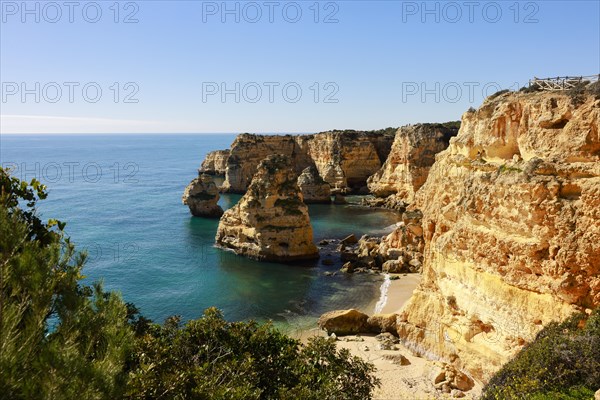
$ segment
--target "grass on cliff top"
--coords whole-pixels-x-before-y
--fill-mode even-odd
[[[577,314],[562,323],[551,323],[541,331],[533,342],[523,348],[521,352],[495,375],[485,387],[481,400],[491,400],[532,399],[536,400],[551,399],[592,399],[595,391],[600,389],[600,308],[594,311],[589,318],[583,314]]]

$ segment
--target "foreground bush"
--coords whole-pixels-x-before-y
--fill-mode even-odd
[[[254,322],[226,322],[219,311],[213,308],[207,310],[202,318],[191,321],[181,328],[178,318],[170,318],[163,326],[153,325],[137,340],[132,359],[133,364],[128,391],[129,398],[155,399],[161,398],[238,399],[369,399],[376,382],[369,374],[374,370],[373,366],[357,358],[352,358],[347,350],[337,350],[334,342],[323,338],[314,338],[305,346],[300,346],[299,342],[284,335],[267,324],[261,325]]]
[[[596,309],[589,318],[583,314],[576,315],[562,323],[551,323],[541,331],[533,342],[525,347],[513,360],[508,363],[493,377],[485,388],[482,398],[486,400],[497,399],[592,399],[595,391],[600,389],[600,309]]]
[[[59,400],[124,399],[368,399],[378,382],[371,374],[375,370],[372,365],[350,355],[346,350],[337,350],[334,343],[324,339],[314,339],[304,346],[271,327],[253,322],[227,323],[218,310],[209,308],[201,318],[183,325],[173,316],[160,326],[139,315],[134,305],[124,303],[117,294],[104,292],[100,283],[91,287],[80,284],[86,254],[79,254],[63,231],[65,225],[58,221],[42,222],[36,214],[36,203],[46,197],[45,187],[35,180],[29,184],[19,181],[0,167],[0,399],[55,399]]]

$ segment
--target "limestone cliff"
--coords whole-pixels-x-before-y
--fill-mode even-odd
[[[256,171],[257,167],[261,161],[270,155],[279,154],[287,156],[291,161],[293,170],[297,175],[305,168],[311,165],[310,159],[300,150],[295,137],[291,135],[259,135],[246,133],[238,135],[231,146],[230,155],[227,160],[227,165],[225,174],[226,178],[221,189],[227,192],[244,193],[247,189]]]
[[[323,180],[314,166],[305,168],[298,178],[297,182],[303,196],[305,203],[331,203],[331,190],[330,185]]]
[[[260,161],[271,154],[283,154],[291,159],[294,170],[298,176],[308,166],[316,166],[320,176],[333,188],[339,191],[358,190],[366,186],[366,179],[378,170],[389,153],[393,139],[392,135],[387,131],[358,132],[354,131],[334,131],[308,135],[266,135],[244,134],[238,135],[232,145],[226,161],[225,180],[222,189],[227,192],[245,193]],[[210,163],[207,157],[206,164]]]
[[[425,183],[416,195],[414,206],[422,209],[425,250],[423,279],[398,320],[398,334],[414,350],[433,358],[440,358],[466,370],[476,378],[484,381],[533,337],[546,323],[564,318],[576,309],[596,307],[600,302],[600,99],[590,94],[577,99],[564,92],[516,93],[488,98],[478,110],[464,113],[459,135],[451,140],[449,148],[438,155]]]
[[[291,261],[318,257],[318,251],[313,242],[313,233],[309,218],[307,206],[304,204],[301,192],[296,182],[296,176],[289,158],[283,155],[272,155],[261,161],[246,193],[234,207],[226,211],[220,221],[216,236],[217,244],[234,250],[238,254],[265,261]]]
[[[457,134],[459,128],[455,125],[435,124],[419,124],[401,127],[397,132],[389,155],[381,169],[368,178],[368,187],[371,193],[379,197],[385,197],[393,195],[399,200],[409,203],[413,202],[416,191],[425,183],[430,167],[434,164],[436,154],[448,147],[450,138]]]
[[[320,174],[326,182],[330,184],[333,189],[360,189],[366,186],[366,179],[378,170],[388,155],[391,147],[392,137],[381,133],[349,131],[330,131],[316,134],[305,140],[302,146],[315,164]]]
[[[199,170],[200,173],[204,173],[212,175],[225,175],[226,170],[227,166],[227,162],[230,152],[229,150],[217,150],[208,153],[203,161]]]
[[[185,189],[182,199],[183,204],[188,205],[189,208],[192,215],[200,217],[218,218],[223,214],[223,210],[217,203],[220,197],[218,189],[211,177],[205,174],[201,174],[199,177],[194,179]]]

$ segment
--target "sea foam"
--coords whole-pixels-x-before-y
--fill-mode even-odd
[[[387,302],[388,296],[388,290],[391,283],[390,274],[385,274],[383,283],[382,284],[380,288],[380,297],[378,302],[376,303],[375,308],[375,314],[381,313]]]

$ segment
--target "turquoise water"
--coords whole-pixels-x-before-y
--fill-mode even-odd
[[[381,278],[369,275],[347,275],[325,276],[324,272],[340,269],[339,259],[333,266],[325,266],[319,261],[288,265],[256,262],[213,247],[218,221],[191,217],[186,206],[181,204],[181,195],[208,151],[228,148],[235,135],[22,135],[3,135],[0,139],[0,160],[3,166],[12,166],[17,177],[29,180],[36,177],[48,186],[50,195],[40,206],[42,217],[67,221],[67,232],[80,249],[87,249],[90,258],[83,272],[88,281],[102,279],[107,289],[120,291],[126,301],[134,302],[147,317],[159,322],[176,313],[186,319],[199,317],[205,308],[215,306],[221,309],[228,320],[271,319],[284,326],[313,320],[324,311],[339,308],[355,307],[364,309],[378,294]],[[309,209],[316,241],[325,238],[340,238],[352,233],[382,234],[384,228],[396,222],[399,216],[391,212],[348,205],[311,205]],[[239,200],[240,195],[223,195],[219,204],[226,210]],[[326,249],[321,255],[328,258]]]

